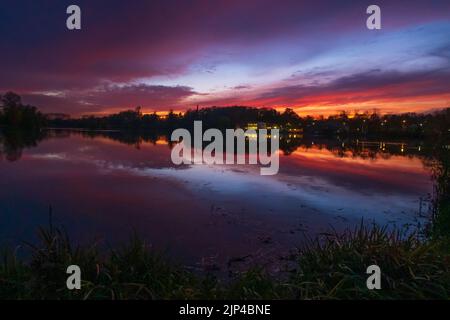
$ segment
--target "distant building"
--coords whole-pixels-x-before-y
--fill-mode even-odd
[[[246,127],[247,130],[253,130],[266,129],[266,123],[264,122],[257,122],[253,123],[248,123]]]
[[[50,114],[45,114],[46,119],[51,120],[66,120],[70,119],[70,115],[59,113],[48,113]]]
[[[289,127],[291,128],[287,128],[287,131],[290,133],[303,133],[303,128],[295,128]]]
[[[255,130],[268,129],[266,130],[278,129],[281,131],[285,131],[290,133],[299,134],[303,133],[303,128],[297,127],[287,126],[289,127],[283,127],[279,125],[274,124],[272,125],[268,125],[264,122],[251,122],[253,123],[248,123],[246,127],[247,130]]]

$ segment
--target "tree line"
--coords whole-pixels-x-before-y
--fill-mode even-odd
[[[166,116],[160,116],[155,113],[145,114],[140,107],[105,116],[85,116],[78,118],[70,118],[50,119],[38,111],[36,107],[22,104],[20,96],[10,91],[1,97],[2,106],[0,106],[0,125],[20,128],[33,129],[46,126],[63,128],[108,129],[149,130],[170,131],[176,128],[192,128],[194,121],[203,121],[203,128],[217,128],[221,129],[234,128],[244,128],[250,123],[258,123],[267,126],[278,126],[281,130],[302,129],[305,134],[343,137],[354,136],[415,137],[446,136],[450,135],[450,108],[431,113],[380,114],[377,110],[362,113],[356,112],[351,114],[343,111],[336,115],[315,118],[310,116],[301,117],[289,107],[283,111],[267,108],[260,108],[241,106],[199,108],[187,110],[184,114],[171,111]]]

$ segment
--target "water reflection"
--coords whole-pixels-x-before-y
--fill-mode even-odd
[[[415,140],[387,141],[344,140],[336,139],[335,140],[316,138],[305,138],[300,134],[290,134],[286,135],[281,135],[280,145],[280,149],[284,155],[289,155],[297,151],[299,147],[306,149],[326,149],[330,151],[335,155],[339,157],[360,157],[364,159],[371,159],[382,158],[387,159],[393,155],[428,157],[433,146],[422,141]],[[169,135],[150,131],[137,134],[132,132],[108,130],[101,131],[81,130],[46,130],[26,132],[18,130],[2,130],[0,133],[0,154],[5,154],[8,161],[14,161],[19,160],[23,149],[37,146],[40,141],[51,138],[67,138],[74,135],[81,135],[82,137],[94,139],[104,138],[122,143],[140,149],[141,145],[148,143],[156,145],[167,145],[171,148],[173,144],[169,139]]]
[[[46,137],[46,133],[43,131],[32,131],[10,130],[4,130],[0,132],[0,159],[4,156],[6,160],[11,161],[16,161],[21,158],[23,149],[32,147],[36,147],[38,143]]]
[[[111,242],[124,240],[134,227],[157,247],[167,247],[177,256],[195,263],[208,256],[224,264],[230,257],[249,254],[265,255],[269,252],[280,252],[302,243],[305,232],[312,235],[325,231],[331,226],[338,229],[360,222],[361,218],[400,225],[415,224],[426,209],[428,196],[433,186],[427,164],[431,158],[430,144],[420,141],[349,141],[313,139],[289,136],[282,137],[281,144],[280,173],[275,176],[259,176],[259,166],[245,165],[207,165],[174,167],[170,159],[171,145],[165,135],[155,133],[135,134],[112,131],[97,132],[48,130],[30,135],[6,132],[0,135],[0,215],[0,242],[29,239],[37,225],[46,223],[48,206],[52,204],[57,220],[65,225],[78,239],[106,238]]]

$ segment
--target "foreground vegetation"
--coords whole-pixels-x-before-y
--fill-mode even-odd
[[[450,295],[450,258],[449,243],[445,238],[422,242],[415,234],[407,236],[398,231],[391,231],[375,226],[362,226],[340,235],[327,235],[324,239],[311,242],[294,257],[297,268],[285,277],[272,278],[262,270],[252,270],[236,275],[232,280],[220,280],[210,275],[199,275],[191,272],[151,249],[135,235],[124,248],[101,254],[95,245],[86,247],[75,247],[63,231],[53,228],[39,229],[40,242],[38,246],[27,245],[31,253],[31,257],[22,262],[11,249],[3,254],[0,270],[0,299],[448,299]],[[82,290],[69,291],[66,287],[66,267],[73,264],[80,266],[82,273]],[[366,286],[366,268],[373,264],[380,265],[382,272],[382,290],[368,290]]]

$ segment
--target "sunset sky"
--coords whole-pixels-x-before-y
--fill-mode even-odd
[[[180,111],[196,107],[239,105],[280,108],[291,107],[300,114],[326,115],[343,110],[368,110],[377,108],[383,112],[426,111],[450,106],[450,1],[378,1],[265,0],[141,1],[101,1],[59,0],[49,1],[1,0],[0,8],[0,93],[12,90],[21,95],[26,103],[34,104],[44,111],[76,115],[113,112],[141,105],[146,112],[174,109]],[[66,7],[71,4],[80,5],[82,12],[82,31],[69,31],[66,27]],[[382,30],[366,29],[366,8],[372,4],[380,5],[382,14]]]

